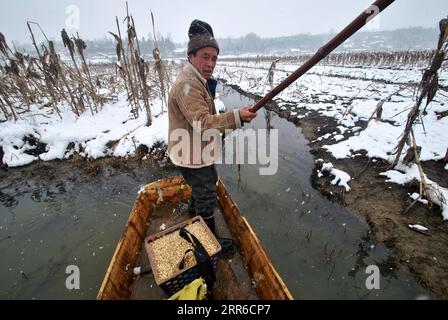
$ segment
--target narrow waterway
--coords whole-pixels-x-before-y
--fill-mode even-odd
[[[36,163],[23,168],[0,170],[0,298],[5,299],[94,299],[97,293],[116,245],[120,237],[140,186],[154,180],[178,174],[172,166],[146,165],[136,162],[121,163],[113,162],[104,164],[87,174],[82,166],[66,162],[54,161],[47,163]],[[366,223],[350,210],[329,201],[311,187],[310,178],[314,163],[307,144],[299,128],[274,114],[262,112],[248,128],[266,128],[267,124],[278,132],[278,169],[275,175],[259,175],[260,164],[219,165],[218,171],[229,191],[256,232],[273,263],[296,299],[413,299],[421,295],[429,295],[406,270],[399,269],[389,262],[391,254],[384,245],[375,242]],[[220,86],[219,92],[228,109],[254,103],[230,88]],[[377,265],[381,271],[379,290],[366,289],[366,268],[370,265]],[[67,265],[76,265],[80,271],[80,290],[66,289]]]
[[[413,299],[421,295],[429,295],[427,291],[420,286],[410,273],[390,263],[391,252],[382,244],[375,241],[366,222],[349,209],[328,200],[312,187],[310,179],[314,165],[314,161],[300,128],[271,112],[262,109],[255,120],[244,128],[278,130],[278,169],[275,175],[260,175],[259,168],[267,166],[258,164],[230,165],[226,164],[219,167],[219,173],[243,214],[246,216],[259,237],[269,256],[295,298],[314,299]],[[229,109],[254,104],[253,100],[241,95],[231,88],[220,86],[219,91],[221,99]],[[380,271],[380,290],[370,290],[366,288],[367,273],[366,268],[370,265],[377,265]],[[245,144],[246,150],[253,149],[249,152],[256,153],[253,146]]]
[[[95,299],[105,273],[118,241],[121,237],[130,212],[140,187],[151,181],[177,174],[173,168],[149,166],[130,161],[126,165],[119,163],[104,164],[97,167],[93,174],[84,172],[85,164],[75,165],[66,162],[55,161],[48,163],[36,163],[26,167],[10,169],[6,172],[0,171],[0,250],[2,257],[0,261],[0,299]],[[67,290],[66,285],[66,267],[72,265],[79,267],[80,277],[80,290]]]

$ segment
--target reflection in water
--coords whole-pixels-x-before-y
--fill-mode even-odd
[[[387,249],[381,244],[376,243],[370,231],[367,231],[365,235],[361,237],[360,241],[358,244],[358,249],[354,255],[356,259],[353,268],[347,273],[350,277],[355,278],[358,276],[365,276],[367,267],[373,263],[379,268],[381,276],[381,281],[380,285],[383,290],[388,290],[390,285],[392,286],[391,290],[394,290],[392,280],[400,280],[401,275],[393,255],[387,255]],[[359,299],[367,299],[372,293],[372,291],[364,292],[357,287],[354,287]]]
[[[266,128],[268,132],[269,133],[272,128],[273,130],[273,126],[271,124],[271,112],[265,109],[263,109],[263,111],[266,123]]]
[[[15,198],[9,194],[3,193],[1,190],[0,192],[0,203],[4,206],[8,208],[14,208],[16,205],[17,207],[18,202]]]

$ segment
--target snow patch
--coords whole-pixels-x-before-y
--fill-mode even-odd
[[[350,137],[350,138],[337,144],[323,146],[323,148],[328,150],[337,159],[341,159],[352,156],[352,151],[366,150],[369,157],[375,157],[389,160],[391,152],[396,145],[399,137],[402,133],[402,127],[396,127],[388,123],[373,121],[369,123],[368,127],[357,136]]]
[[[428,200],[424,199],[422,199],[420,194],[416,193],[412,193],[411,195],[410,193],[410,198],[426,205],[428,204]]]
[[[428,231],[429,229],[421,225],[417,224],[409,224],[408,226],[409,228],[421,231]]]
[[[117,156],[125,156],[134,153],[140,144],[150,147],[157,141],[168,142],[168,116],[166,112],[157,117],[153,117],[151,126],[146,127],[146,115],[142,112],[137,119],[132,116],[125,95],[121,95],[116,103],[105,104],[93,117],[88,110],[78,117],[74,115],[69,106],[60,105],[62,120],[55,113],[45,117],[41,116],[42,111],[37,106],[32,105],[25,118],[5,122],[0,125],[0,144],[4,152],[3,163],[10,167],[26,165],[38,159],[46,161],[57,159],[64,159],[73,154],[73,150],[66,150],[69,144],[74,143],[77,152],[81,146],[83,150],[80,155],[94,159],[110,155]],[[46,145],[46,152],[41,154],[37,158],[24,152],[31,151],[36,148],[23,141],[25,136],[32,136]],[[161,109],[161,101],[153,101],[152,110],[154,114],[158,114]],[[107,144],[112,141],[118,142],[112,148],[108,148]]]
[[[215,105],[215,106],[217,113],[224,112],[226,111],[226,107],[222,100],[220,100],[219,95],[217,95],[214,101]]]
[[[322,177],[322,172],[327,172],[334,176],[334,178],[331,182],[332,185],[336,185],[344,187],[348,193],[351,189],[348,183],[351,179],[350,175],[343,171],[335,168],[331,162],[328,163],[323,163],[321,168],[318,172],[318,177]]]
[[[401,171],[394,170],[390,170],[379,174],[388,178],[387,182],[392,182],[403,185],[410,182],[414,180],[420,181],[421,179],[418,169],[417,165],[413,164],[409,167],[400,163],[399,163],[396,168]],[[442,216],[444,220],[448,220],[448,207],[447,203],[448,195],[448,189],[440,187],[439,185],[425,176],[425,180],[428,187],[427,194],[431,201],[436,204],[441,208],[442,212]]]

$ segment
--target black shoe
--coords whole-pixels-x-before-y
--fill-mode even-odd
[[[233,254],[235,251],[235,242],[234,240],[229,238],[225,238],[219,237],[217,235],[217,239],[220,244],[221,248],[221,252],[222,254],[226,254],[228,253]]]
[[[201,215],[204,220],[204,221],[212,233],[213,233],[220,244],[221,248],[221,253],[224,254],[230,253],[233,254],[235,250],[235,242],[233,239],[220,237],[217,232],[215,222],[215,217],[214,217],[217,210],[219,210],[220,209],[216,208],[207,211]]]
[[[196,212],[194,204],[195,204],[195,202],[194,198],[190,198],[187,209],[187,213],[191,216],[196,216]]]
[[[194,207],[189,205],[187,208],[187,211],[188,215],[192,216],[196,216],[196,212]]]
[[[216,235],[216,228],[215,223],[214,212],[212,211],[208,211],[199,214],[203,219],[207,226],[214,235]]]

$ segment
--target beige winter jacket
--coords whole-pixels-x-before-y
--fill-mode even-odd
[[[168,153],[171,160],[175,165],[185,167],[194,168],[198,168],[221,162],[221,140],[220,133],[224,133],[226,129],[236,129],[241,128],[241,123],[238,110],[233,111],[221,114],[217,114],[212,96],[207,86],[207,82],[192,64],[186,63],[177,78],[169,94],[168,108],[169,122]]]

